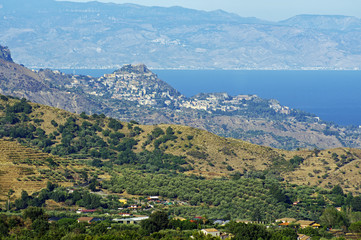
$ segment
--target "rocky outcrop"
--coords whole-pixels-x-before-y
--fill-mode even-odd
[[[67,83],[67,76],[63,74],[58,73],[48,70],[33,71],[25,67],[13,62],[10,54],[10,50],[6,47],[0,46],[0,94],[15,96],[21,98],[25,98],[37,103],[43,104],[60,108],[78,113],[85,112],[102,112],[101,104],[91,99],[89,96],[70,91],[63,86]]]
[[[120,73],[124,72],[131,73],[135,73],[139,74],[150,73],[150,71],[146,66],[145,64],[127,64],[123,66],[123,67],[116,71],[116,72]]]
[[[0,45],[0,59],[7,60],[5,61],[13,62],[10,51],[8,48]]]

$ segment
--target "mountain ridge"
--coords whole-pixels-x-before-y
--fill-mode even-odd
[[[82,96],[57,89],[51,87],[45,77],[44,78],[36,73],[18,64],[0,59],[0,93],[8,95],[12,95],[14,94],[20,97],[25,97],[34,101],[43,103],[48,105],[75,111],[80,111],[86,106],[92,105],[93,107],[97,108],[98,104],[90,99]]]
[[[10,62],[13,62],[10,51],[8,48],[0,45],[0,59]]]
[[[244,18],[231,13],[215,11],[209,12],[180,8],[168,8],[96,3],[98,2],[80,3],[47,1],[42,4],[35,1],[36,5],[29,1],[27,7],[21,10],[16,7],[22,5],[3,0],[0,3],[3,7],[0,12],[4,20],[0,25],[0,29],[4,34],[0,37],[0,41],[11,48],[16,61],[33,68],[73,69],[80,68],[120,68],[123,64],[143,62],[151,68],[166,69],[282,69],[345,69],[352,70],[361,68],[359,48],[361,35],[359,20],[353,17],[355,23],[339,22],[335,16],[323,16],[317,17],[320,27],[315,26],[314,21],[308,22],[304,19],[272,22],[251,18]],[[330,22],[322,19],[331,18]]]
[[[361,28],[361,19],[356,17],[351,16],[337,15],[321,15],[305,14],[297,15],[279,22],[281,24],[285,24],[291,26],[296,26],[304,28],[316,29],[329,30],[350,30],[356,28],[358,29]]]

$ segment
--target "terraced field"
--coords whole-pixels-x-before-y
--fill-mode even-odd
[[[63,185],[71,185],[78,177],[77,171],[85,167],[68,159],[55,156],[32,149],[24,146],[15,141],[11,141],[10,139],[0,139],[0,200],[4,201],[7,197],[7,193],[12,188],[15,192],[13,197],[19,196],[24,188],[30,194],[45,187],[47,182],[50,181],[57,182]],[[64,175],[65,172],[69,172],[71,177],[67,179]]]

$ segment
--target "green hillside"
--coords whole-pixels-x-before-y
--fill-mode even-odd
[[[196,215],[206,215],[213,218],[248,219],[270,221],[280,217],[291,217],[317,220],[326,206],[352,206],[353,195],[359,192],[358,176],[360,171],[354,171],[352,165],[357,168],[361,155],[360,150],[350,149],[285,151],[256,145],[239,140],[220,137],[205,131],[183,126],[171,125],[140,125],[134,121],[127,123],[100,115],[73,114],[56,108],[31,103],[23,99],[0,96],[0,129],[2,156],[2,162],[1,179],[2,199],[6,201],[8,190],[12,187],[16,192],[11,199],[17,198],[23,189],[30,193],[41,190],[48,181],[65,186],[82,184],[93,191],[103,190],[107,194],[135,199],[144,198],[155,194],[174,203],[169,209],[173,214],[188,217]],[[62,197],[55,197],[49,193],[40,201],[36,195],[22,199],[28,207],[35,201],[38,205],[50,206],[46,199],[65,204],[87,206],[76,200],[59,186]],[[107,201],[98,198],[97,203],[88,206],[109,208],[115,206],[110,197]],[[341,185],[345,192],[351,192],[346,196],[332,191]],[[341,171],[345,171],[343,178],[336,175]],[[296,206],[292,202],[300,202]]]

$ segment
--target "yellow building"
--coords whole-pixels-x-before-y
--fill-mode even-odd
[[[127,199],[119,199],[119,202],[125,204],[127,204]]]
[[[176,216],[176,217],[173,218],[173,220],[176,220],[185,221],[188,219],[184,219],[186,218]]]

